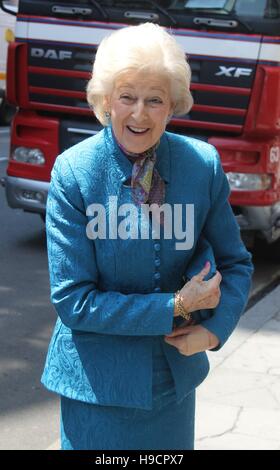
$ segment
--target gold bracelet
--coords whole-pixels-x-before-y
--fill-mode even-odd
[[[188,321],[191,320],[191,313],[186,311],[183,304],[183,300],[179,289],[175,294],[175,304],[180,316],[181,316],[186,320]]]

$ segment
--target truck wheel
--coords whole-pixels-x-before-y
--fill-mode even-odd
[[[280,261],[280,238],[279,238],[274,242],[270,244],[265,241],[265,240],[257,238],[255,242],[254,249],[254,253],[256,257],[260,257],[261,259],[265,259],[270,261],[274,263],[279,263]]]
[[[4,98],[0,106],[0,124],[6,126],[10,125],[11,122],[14,115],[16,111],[16,107],[9,104],[7,102]]]

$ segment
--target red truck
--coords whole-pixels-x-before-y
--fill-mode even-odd
[[[192,71],[191,87],[195,104],[189,114],[171,121],[168,130],[208,141],[218,149],[232,189],[230,201],[248,247],[258,240],[264,240],[270,247],[270,254],[280,259],[280,0],[165,0],[159,1],[88,0],[76,1],[19,0],[16,22],[15,41],[9,45],[7,68],[7,92],[9,102],[17,107],[11,130],[11,147],[6,179],[2,180],[10,207],[38,213],[44,216],[51,171],[57,155],[70,146],[99,131],[101,127],[87,105],[85,89],[89,78],[96,49],[102,38],[115,29],[140,22],[153,21],[171,30],[186,52]]]

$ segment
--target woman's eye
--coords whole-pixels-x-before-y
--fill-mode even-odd
[[[159,98],[153,98],[149,100],[150,103],[155,104],[161,104],[162,102],[163,101]]]
[[[133,97],[132,97],[128,95],[121,95],[120,98],[122,101],[129,102],[133,101]]]

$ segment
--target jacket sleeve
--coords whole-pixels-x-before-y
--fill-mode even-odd
[[[62,154],[57,158],[53,169],[47,204],[46,228],[51,291],[51,300],[64,325],[74,330],[117,335],[163,335],[171,332],[174,312],[174,293],[129,294],[127,295],[114,291],[103,292],[98,289],[98,272],[95,253],[94,241],[89,239],[86,234],[87,219],[86,212],[78,185],[67,158]]]
[[[214,310],[213,315],[208,319],[203,322],[203,326],[213,333],[219,338],[220,342],[216,350],[220,349],[232,333],[238,322],[240,317],[246,306],[251,285],[251,279],[253,271],[253,266],[251,260],[251,256],[246,249],[241,239],[240,230],[228,200],[230,190],[227,178],[222,168],[219,157],[215,150],[216,155],[214,159],[214,173],[211,192],[211,206],[203,231],[206,238],[211,244],[215,257],[217,268],[220,272],[222,276],[221,289],[221,298],[219,304]]]

